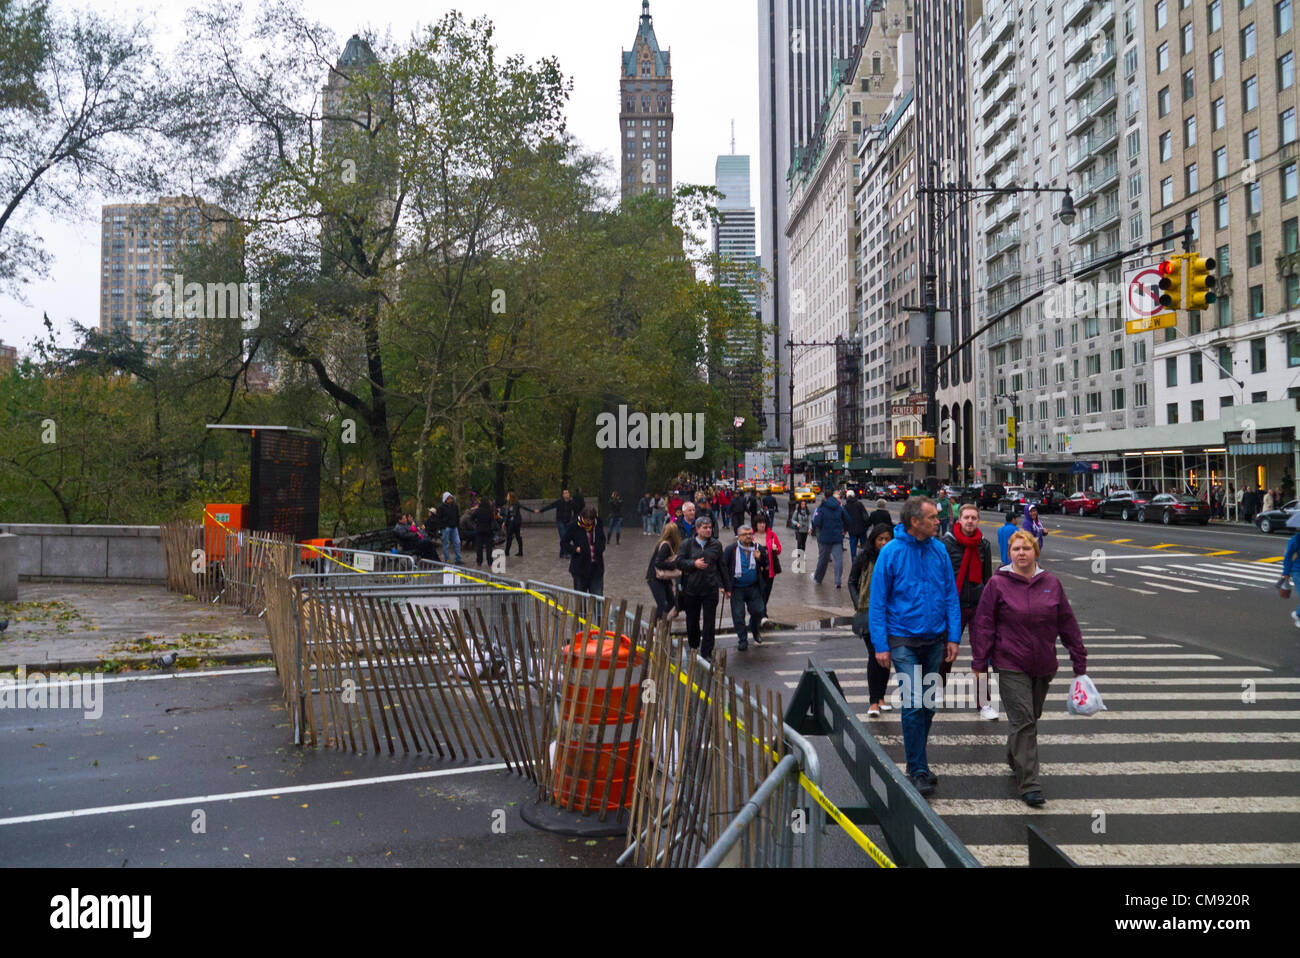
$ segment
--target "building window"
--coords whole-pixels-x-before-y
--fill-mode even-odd
[[[1260,144],[1258,127],[1247,131],[1244,135],[1244,156],[1247,161],[1252,160],[1257,161],[1260,157]]]
[[[1198,384],[1203,382],[1203,359],[1200,353],[1194,352],[1189,356],[1190,362],[1190,384]]]
[[[1294,253],[1300,251],[1300,220],[1294,217],[1284,221],[1282,231],[1282,252],[1287,253]]]
[[[1249,294],[1250,304],[1250,315],[1252,319],[1261,318],[1264,314],[1264,298],[1262,285],[1250,286]]]
[[[1212,122],[1212,130],[1216,131],[1222,128],[1226,121],[1225,102],[1224,97],[1220,96],[1213,101],[1211,114]]]
[[[1093,414],[1102,412],[1102,397],[1100,392],[1092,392],[1087,394],[1087,414]]]
[[[1296,108],[1292,107],[1279,114],[1279,141],[1281,145],[1295,142],[1297,137]]]
[[[1228,228],[1229,218],[1229,212],[1228,197],[1225,195],[1217,198],[1215,202],[1215,223],[1216,229],[1222,230]]]
[[[1166,416],[1168,424],[1177,424],[1179,420],[1178,417],[1178,407],[1176,403],[1167,404]]]
[[[1173,184],[1172,177],[1166,177],[1161,182],[1160,186],[1161,204],[1162,208],[1166,207],[1172,204],[1173,200]]]
[[[1159,148],[1159,156],[1161,162],[1169,162],[1172,157],[1172,132],[1166,131],[1160,135],[1158,140]]]
[[[1267,391],[1258,391],[1256,392],[1252,392],[1251,397],[1251,403],[1254,404],[1267,402]]]
[[[1292,19],[1291,0],[1281,0],[1275,4],[1275,26],[1276,36],[1280,37],[1291,31],[1293,22]]]
[[[1243,28],[1240,35],[1241,57],[1243,61],[1252,58],[1256,52],[1256,37],[1255,24],[1252,23]]]
[[[1135,130],[1128,134],[1127,138],[1128,156],[1131,159],[1137,157],[1141,150],[1141,139],[1139,130]]]
[[[1167,86],[1158,91],[1157,97],[1157,104],[1158,116],[1162,118],[1170,112],[1171,106],[1171,101],[1170,88]]]
[[[1243,98],[1243,111],[1248,112],[1258,107],[1258,86],[1257,77],[1252,76],[1243,81],[1242,100]]]
[[[1287,361],[1288,368],[1300,367],[1300,331],[1291,331],[1287,333],[1286,347]]]
[[[1222,19],[1221,0],[1212,0],[1209,5],[1208,12],[1209,30],[1210,34],[1222,28]]]
[[[1278,86],[1279,90],[1289,89],[1294,83],[1294,52],[1288,51],[1278,58],[1277,64]]]
[[[1166,359],[1165,365],[1166,367],[1166,387],[1175,387],[1178,385],[1177,370],[1177,357],[1171,357]]]
[[[1113,371],[1123,369],[1123,347],[1117,347],[1111,351],[1110,368]]]
[[[1218,355],[1219,377],[1220,380],[1229,378],[1233,370],[1233,360],[1231,347],[1227,346],[1219,346],[1217,351]]]
[[[1262,192],[1260,183],[1258,181],[1247,184],[1246,192],[1246,212],[1248,216],[1258,216],[1262,208]]]
[[[1194,69],[1187,69],[1183,75],[1183,83],[1182,90],[1184,103],[1192,99],[1195,94]]]
[[[1146,342],[1138,342],[1133,344],[1133,366],[1138,367],[1143,366],[1146,361]]]
[[[1181,54],[1185,56],[1193,52],[1194,46],[1194,40],[1193,25],[1191,21],[1183,25],[1181,33]]]
[[[1297,162],[1292,162],[1283,167],[1280,173],[1282,194],[1282,201],[1287,201],[1296,199],[1297,195]]]
[[[1184,123],[1184,144],[1186,148],[1196,144],[1196,117],[1193,115],[1185,118]]]
[[[1292,274],[1283,277],[1283,308],[1289,310],[1300,307],[1300,275]]]
[[[1230,300],[1229,296],[1219,296],[1216,302],[1217,320],[1217,324],[1219,328],[1229,327],[1232,323]]]
[[[1191,195],[1197,192],[1199,188],[1198,167],[1196,163],[1191,163],[1185,169],[1185,195]]]
[[[1138,383],[1133,386],[1133,393],[1134,399],[1133,404],[1135,408],[1147,407],[1147,383]]]
[[[1250,346],[1251,348],[1251,368],[1252,374],[1259,374],[1267,371],[1266,341],[1265,337],[1251,340]]]
[[[1215,149],[1213,154],[1214,164],[1214,177],[1215,181],[1225,178],[1228,174],[1226,147],[1220,147]]]
[[[1169,61],[1169,46],[1168,42],[1164,42],[1157,48],[1157,73],[1160,73],[1167,69]]]
[[[1212,52],[1210,60],[1210,79],[1212,83],[1222,79],[1224,74],[1224,58],[1222,46]]]
[[[1167,4],[1166,0],[1157,0],[1154,8],[1155,30],[1162,30],[1167,24]]]
[[[1191,402],[1191,421],[1196,422],[1204,421],[1204,400],[1197,399]]]
[[[1248,261],[1248,269],[1261,265],[1263,259],[1262,246],[1262,235],[1259,231],[1249,235],[1247,239]]]
[[[1101,370],[1101,359],[1100,355],[1094,354],[1086,357],[1086,372],[1088,376],[1092,376],[1100,374]]]

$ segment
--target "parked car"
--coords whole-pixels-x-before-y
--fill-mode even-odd
[[[1038,506],[1040,514],[1060,513],[1065,497],[1064,493],[1058,490],[1046,490],[1037,492],[1033,492],[1029,494],[1030,501]]]
[[[1154,499],[1158,493],[1155,489],[1141,489],[1137,490],[1118,490],[1103,500],[1098,511],[1099,518],[1107,518],[1118,517],[1126,521],[1137,518],[1140,507],[1144,507]]]
[[[1092,491],[1075,493],[1061,502],[1061,512],[1066,515],[1093,516],[1097,515],[1102,499],[1100,495]]]
[[[1008,493],[1004,485],[997,483],[979,483],[970,487],[971,492],[981,509],[996,509],[1000,500]]]
[[[1260,531],[1267,534],[1279,531],[1294,532],[1294,527],[1288,528],[1287,523],[1300,509],[1300,500],[1292,500],[1279,508],[1261,513],[1255,517],[1254,522]]]
[[[1008,513],[1015,515],[1022,511],[1023,506],[1027,499],[1028,489],[1023,486],[1007,486],[1003,495],[996,504],[996,510],[1004,514]]]
[[[1157,519],[1166,525],[1177,522],[1196,522],[1202,525],[1208,524],[1210,517],[1210,511],[1207,504],[1192,496],[1165,493],[1154,496],[1148,504],[1139,508],[1137,518],[1139,522],[1156,521]]]

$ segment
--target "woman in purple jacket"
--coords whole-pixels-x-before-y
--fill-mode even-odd
[[[1000,694],[1010,723],[1007,758],[1016,778],[1022,801],[1035,808],[1046,803],[1038,782],[1037,727],[1052,679],[1057,671],[1056,643],[1058,636],[1069,652],[1075,676],[1086,674],[1086,651],[1076,619],[1058,577],[1038,567],[1039,545],[1034,535],[1022,530],[1012,534],[1009,544],[1010,565],[1000,568],[985,587],[971,625],[972,671],[981,683],[990,665],[999,673]]]

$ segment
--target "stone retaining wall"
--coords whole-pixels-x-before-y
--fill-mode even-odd
[[[39,524],[0,524],[0,533],[10,533],[18,537],[19,578],[31,580],[58,580],[89,582],[166,584],[160,530],[158,526],[66,525]]]

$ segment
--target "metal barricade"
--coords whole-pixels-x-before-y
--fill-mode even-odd
[[[340,575],[362,573],[382,573],[415,571],[417,560],[411,555],[387,552],[378,552],[334,546],[320,546],[299,544],[294,573],[310,574]]]

